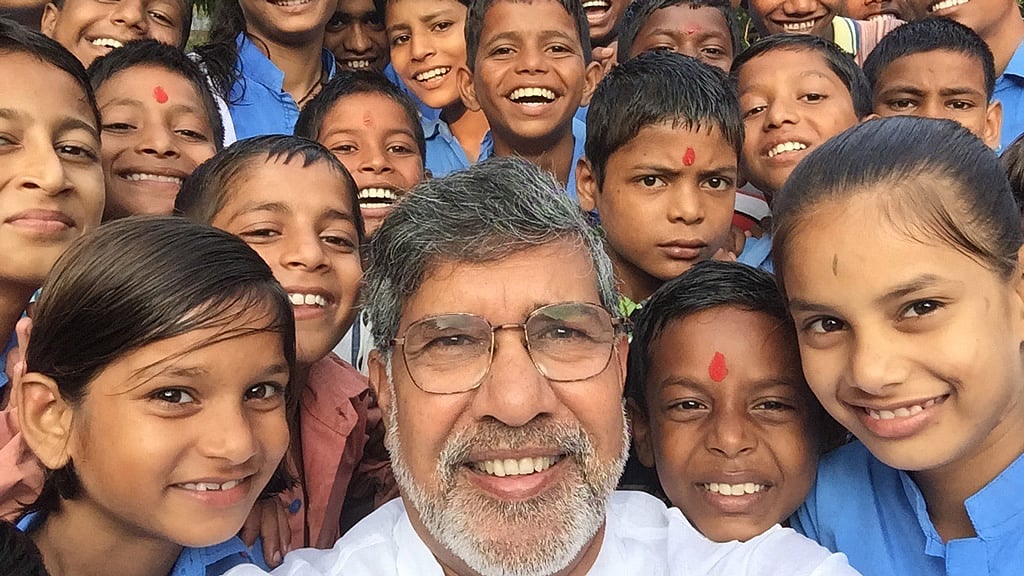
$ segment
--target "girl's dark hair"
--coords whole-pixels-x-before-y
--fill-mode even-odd
[[[0,520],[0,571],[6,576],[48,576],[40,551],[29,536],[7,521]]]
[[[261,257],[236,236],[180,218],[138,216],[111,222],[79,240],[60,258],[44,284],[33,321],[32,337],[26,353],[27,372],[36,372],[56,380],[62,399],[73,407],[84,400],[91,381],[110,363],[147,345],[205,328],[226,327],[257,310],[266,315],[265,326],[248,330],[280,333],[284,357],[294,374],[295,358],[294,316],[287,295]],[[48,513],[59,510],[61,500],[78,498],[82,487],[70,461],[62,469],[47,471],[42,493],[26,510]],[[264,493],[283,490],[290,479],[280,466]],[[297,407],[299,394],[289,386],[286,395],[290,423]],[[228,338],[248,333],[234,330],[217,338]]]
[[[207,122],[211,129],[216,150],[223,148],[224,130],[219,108],[213,97],[204,75],[196,64],[180,50],[153,40],[140,40],[127,43],[125,46],[95,60],[87,71],[93,88],[96,92],[107,81],[120,72],[139,66],[151,66],[161,68],[184,78],[190,83],[199,97]]]
[[[324,119],[340,99],[357,94],[378,94],[392,100],[402,109],[411,128],[422,160],[426,162],[426,144],[419,111],[416,105],[408,95],[382,75],[376,72],[339,70],[333,79],[326,84],[318,95],[301,111],[294,130],[296,136],[318,141],[323,127]]]
[[[288,164],[297,158],[301,158],[303,168],[318,163],[326,163],[344,183],[348,193],[360,245],[365,241],[365,229],[358,202],[358,190],[350,174],[331,152],[317,142],[295,136],[267,135],[241,140],[229,146],[202,164],[189,176],[185,179],[176,198],[174,213],[208,225],[223,208],[232,193],[237,179],[250,167],[272,162]]]
[[[840,202],[861,194],[870,194],[877,198],[885,224],[915,240],[932,239],[957,250],[998,274],[1008,278],[1017,269],[1017,254],[1024,241],[1020,216],[1010,185],[997,157],[979,138],[955,121],[912,117],[892,117],[865,122],[827,141],[801,161],[775,198],[773,212],[775,227],[773,257],[780,288],[784,291],[784,273],[787,260],[800,255],[789,253],[793,238],[819,205],[830,202]]]
[[[212,21],[207,43],[194,48],[215,90],[225,101],[229,101],[232,88],[241,75],[238,66],[239,53],[236,41],[239,34],[245,33],[246,24],[239,0],[220,0],[217,5],[212,17]]]
[[[744,65],[753,59],[768,52],[777,50],[808,51],[819,54],[848,90],[851,96],[855,113],[858,119],[862,119],[872,113],[872,92],[866,76],[850,54],[846,53],[833,42],[816,36],[804,34],[774,34],[756,41],[734,59],[730,73],[735,80]]]
[[[78,59],[57,42],[37,32],[6,18],[0,18],[0,55],[19,53],[29,54],[46,64],[51,65],[71,76],[85,94],[86,100],[94,115],[98,135],[101,124],[100,115],[93,91],[84,67]],[[12,83],[13,79],[9,78],[4,80]]]
[[[1007,174],[1012,191],[1020,212],[1024,213],[1024,136],[1018,136],[1003,152],[1000,158],[1002,164]]]

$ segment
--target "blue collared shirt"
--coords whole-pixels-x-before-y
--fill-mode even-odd
[[[469,168],[471,164],[458,140],[451,131],[447,123],[439,118],[433,119],[423,117],[421,121],[426,141],[426,167],[431,173],[433,177],[442,177],[452,172]]]
[[[283,89],[284,73],[243,33],[236,38],[239,54],[236,66],[240,76],[231,90],[228,106],[237,139],[270,134],[293,134],[300,111],[293,97]],[[333,77],[335,72],[335,58],[327,49],[321,52],[322,67],[327,71],[328,79]]]
[[[262,569],[270,570],[265,564],[254,561],[241,539],[235,537],[221,544],[200,548],[183,548],[172,570],[168,576],[220,576],[235,566],[254,563]],[[42,517],[39,513],[32,513],[21,518],[17,523],[17,528],[24,532],[33,528]]]
[[[574,202],[578,202],[576,187],[576,172],[578,159],[583,156],[585,152],[586,136],[586,123],[577,118],[573,118],[572,131],[574,139],[574,146],[573,157],[566,185],[566,193]],[[493,156],[494,150],[493,140],[489,131],[481,144],[479,160],[481,162]]]
[[[771,257],[773,238],[771,233],[765,232],[761,238],[751,237],[746,239],[744,247],[742,251],[737,258],[738,262],[770,273],[774,273],[773,264]]]
[[[985,487],[965,501],[965,506],[977,536],[944,542],[931,522],[922,493],[907,473],[889,467],[879,461],[859,442],[853,442],[824,457],[819,465],[816,485],[791,521],[794,528],[832,550],[845,553],[851,565],[865,575],[938,576],[1019,576],[1024,570],[1024,482],[1024,456],[1019,457]]]
[[[1020,134],[1024,133],[1024,42],[1017,48],[1003,74],[996,79],[993,99],[1002,102],[1003,116],[1000,143],[1001,149],[1005,150]]]

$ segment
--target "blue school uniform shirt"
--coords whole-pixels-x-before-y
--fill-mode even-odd
[[[965,506],[978,537],[943,542],[929,518],[923,496],[908,474],[882,464],[858,441],[826,455],[819,464],[817,482],[805,502],[791,520],[793,527],[831,550],[845,553],[853,567],[866,575],[933,576],[1017,576],[1024,574],[1024,483],[1024,456],[1019,457],[985,487],[965,501]]]
[[[737,259],[738,262],[770,273],[774,273],[773,263],[771,257],[773,238],[771,233],[765,232],[761,238],[751,237],[746,239],[744,247]]]
[[[268,566],[264,563],[254,561],[241,539],[235,537],[221,544],[200,548],[184,548],[168,576],[220,576],[235,566],[254,563],[264,570],[269,570]],[[23,532],[30,530],[43,517],[38,513],[33,513],[25,516],[18,521],[17,528]]]
[[[439,118],[433,119],[423,117],[421,121],[426,141],[426,167],[433,177],[441,177],[455,171],[468,169],[472,164],[466,155],[459,141],[452,133],[448,124]]]
[[[1024,132],[1024,43],[1020,43],[1003,74],[996,79],[993,99],[1002,102],[1003,116],[1000,142],[1001,150],[1005,150],[1016,138]]]
[[[239,78],[232,87],[228,101],[228,107],[237,140],[256,136],[272,134],[293,134],[300,110],[291,95],[283,89],[284,74],[243,32],[236,39],[239,54],[236,68],[239,73]],[[328,50],[322,50],[321,61],[329,79],[335,75],[335,58]]]
[[[572,131],[574,139],[574,149],[572,162],[566,185],[566,193],[574,202],[578,202],[576,187],[576,172],[578,159],[585,154],[586,134],[586,123],[574,117],[572,127]],[[481,162],[493,156],[493,142],[490,131],[488,132],[481,145],[479,160]]]

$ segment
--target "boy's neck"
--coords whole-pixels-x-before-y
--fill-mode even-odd
[[[1024,19],[1019,16],[1015,4],[1013,17],[1001,19],[999,24],[990,31],[982,35],[993,55],[995,70],[997,77],[1004,73],[1013,55],[1024,39]]]
[[[451,132],[458,141],[468,160],[472,163],[478,162],[481,144],[489,128],[489,124],[486,117],[482,111],[474,111],[467,109],[461,100],[442,110],[441,117],[448,125]]]
[[[519,139],[512,135],[501,135],[492,128],[493,153],[494,157],[518,157],[528,160],[553,175],[563,186],[567,186],[574,159],[575,140],[572,130],[572,119],[560,133],[544,139]]]
[[[609,249],[608,254],[612,262],[614,274],[618,282],[620,293],[631,301],[638,304],[650,297],[664,282],[657,278],[652,276],[619,255],[615,250]]]
[[[981,490],[1024,453],[1024,436],[1021,432],[1021,424],[1024,420],[1024,408],[1006,414],[998,426],[990,432],[984,443],[975,454],[949,463],[939,468],[910,474],[919,487],[925,500],[930,518],[940,536],[946,542],[954,539],[972,537],[976,535],[965,506],[965,501]]]
[[[99,514],[95,508],[81,501],[62,500],[60,512],[50,514],[39,529],[30,535],[42,553],[47,568],[51,576],[103,576],[114,574],[125,576],[162,576],[170,573],[182,550],[181,546],[164,540],[145,538],[137,534],[130,534],[112,525],[107,516]]]
[[[291,95],[300,108],[308,101],[323,78],[324,73],[323,64],[321,59],[323,39],[322,33],[318,42],[306,42],[294,45],[283,44],[248,32],[256,40],[252,43],[271,60],[284,75],[283,90]]]

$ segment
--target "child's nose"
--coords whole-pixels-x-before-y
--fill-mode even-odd
[[[353,27],[351,35],[347,36],[346,48],[353,53],[360,54],[367,52],[372,48],[372,44],[370,36],[363,25],[359,24]]]
[[[711,413],[708,431],[705,440],[707,449],[716,454],[730,458],[735,458],[753,451],[757,445],[757,436],[749,430],[750,424],[743,411],[728,407],[723,407]]]
[[[111,20],[116,23],[129,27],[138,29],[145,31],[147,28],[145,24],[146,20],[145,6],[143,5],[142,0],[125,0],[116,3],[116,7],[111,15]]]
[[[819,0],[787,0],[783,6],[784,13],[788,15],[797,15],[810,14],[816,11],[819,4]]]
[[[140,128],[139,138],[136,149],[137,153],[148,155],[153,155],[161,158],[178,156],[178,152],[173,135],[161,126],[151,125]]]

